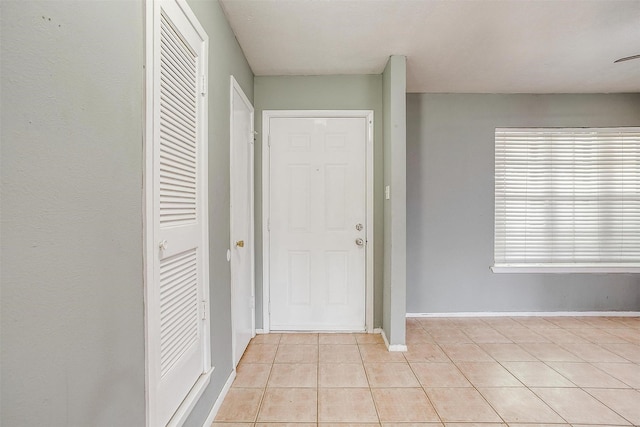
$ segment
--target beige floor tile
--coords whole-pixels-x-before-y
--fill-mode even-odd
[[[318,417],[320,422],[378,422],[378,418],[369,388],[322,388],[318,390]]]
[[[615,328],[622,327],[622,324],[609,318],[603,317],[585,317],[581,320],[592,327],[604,329],[605,328]]]
[[[428,333],[432,330],[444,328],[451,328],[454,326],[450,323],[452,319],[448,318],[419,318],[419,323]]]
[[[540,329],[558,328],[558,326],[547,320],[542,317],[530,316],[532,317],[517,317],[513,319],[523,326],[533,329],[539,330]]]
[[[406,331],[406,341],[407,345],[410,345],[424,343],[434,343],[434,339],[423,329],[417,330],[413,329]]]
[[[475,388],[425,388],[428,395],[442,421],[447,422],[500,422],[502,421],[498,415],[478,392]]]
[[[349,333],[320,333],[319,336],[319,344],[350,344],[355,345],[356,341],[355,334]]]
[[[242,363],[237,366],[236,377],[233,383],[232,387],[249,388],[265,388],[271,369],[272,364],[254,364]]]
[[[478,344],[485,343],[509,343],[513,342],[495,329],[490,327],[479,327],[475,328],[466,328],[462,331],[474,342]]]
[[[570,424],[562,423],[546,424],[536,423],[509,423],[509,427],[571,427],[571,425]],[[605,426],[597,426],[600,427],[607,427]]]
[[[270,333],[266,334],[258,334],[251,340],[251,344],[279,344],[281,338],[281,334],[277,333]]]
[[[411,363],[411,367],[413,370],[420,383],[424,387],[469,387],[473,386],[469,382],[454,364],[450,363]]]
[[[450,343],[448,344],[457,343],[470,343],[473,341],[458,328],[439,328],[426,331],[431,335],[435,342],[441,344]]]
[[[504,420],[509,423],[515,422],[524,423],[565,423],[563,419],[527,388],[521,387],[517,388],[481,388],[479,391]]]
[[[370,386],[371,387],[421,387],[413,372],[407,363],[374,363],[372,364],[365,364],[365,369]]]
[[[480,347],[493,358],[498,361],[538,361],[535,357],[528,353],[517,344],[511,343],[490,343],[486,344],[480,344]]]
[[[506,329],[521,328],[522,326],[510,317],[487,317],[482,319],[485,324],[494,328],[500,331]]]
[[[320,423],[319,422],[318,427],[381,427],[380,423]]]
[[[375,333],[376,334],[362,333],[357,333],[356,335],[355,333],[356,340],[358,344],[384,344],[384,341],[381,334]]]
[[[281,337],[280,344],[318,344],[318,333],[284,333]]]
[[[626,421],[581,389],[573,388],[535,388],[531,390],[556,412],[568,422],[572,424],[602,424],[629,425]]]
[[[278,347],[274,362],[275,363],[318,363],[318,345],[307,345],[303,344],[295,345],[286,345],[280,344]]]
[[[295,388],[267,388],[263,400],[257,420],[261,422],[317,422],[317,389]]]
[[[545,319],[552,323],[561,328],[568,329],[576,329],[588,327],[588,324],[584,322],[579,318],[575,317],[549,317]]]
[[[633,344],[629,343],[613,343],[609,344],[605,344],[602,346],[611,351],[632,362],[636,363],[640,363],[640,345]]]
[[[570,331],[563,329],[548,329],[543,332],[544,337],[552,342],[559,344],[568,343],[582,343],[589,342],[585,339],[575,334]]]
[[[616,318],[616,322],[620,323],[630,328],[640,329],[640,316],[631,316],[627,317],[622,317]]]
[[[351,364],[324,364],[320,363],[318,367],[318,387],[333,387],[356,388],[369,387],[369,386],[363,365],[361,363]]]
[[[449,362],[449,359],[437,344],[425,343],[420,343],[416,344],[408,344],[408,351],[403,353],[408,362]]]
[[[357,345],[320,344],[319,349],[319,363],[361,363],[362,361],[359,350]]]
[[[497,362],[458,362],[456,365],[467,379],[476,387],[517,387],[524,385],[508,371]]]
[[[381,389],[371,389],[381,423],[382,422],[436,422],[440,421],[433,407],[427,398],[423,389],[417,388],[379,388]]]
[[[292,423],[257,423],[256,422],[255,427],[315,427],[318,425],[315,423],[302,423],[294,422]],[[220,426],[223,427],[225,426]]]
[[[502,362],[502,365],[524,384],[529,387],[576,387],[570,381],[542,362]]]
[[[619,337],[624,340],[633,344],[640,344],[640,330],[633,328],[620,328],[618,329],[611,329],[609,330],[605,329],[604,331]]]
[[[596,344],[613,343],[623,343],[627,341],[617,336],[608,333],[601,329],[593,327],[588,328],[576,329],[572,330],[572,332],[577,335],[591,342]]]
[[[384,344],[361,344],[359,347],[362,359],[365,363],[374,363],[378,362],[382,363],[389,362],[399,362],[406,363],[406,360],[402,352],[389,352]]]
[[[488,327],[487,323],[480,317],[460,317],[458,318],[450,318],[450,324],[454,327],[461,328],[473,328]]]
[[[524,327],[521,324],[520,327],[501,330],[500,332],[505,336],[515,343],[519,344],[526,343],[538,343],[551,342],[542,335],[528,328]]]
[[[599,345],[591,343],[567,343],[561,345],[563,347],[583,360],[590,362],[627,362],[625,359],[603,348]]]
[[[443,423],[437,423],[433,422],[435,423],[382,423],[382,427],[443,427]]]
[[[625,389],[627,390],[615,389],[588,389],[586,391],[632,424],[637,426],[640,425],[640,394],[637,390]]]
[[[552,343],[525,343],[520,345],[524,348],[523,349],[537,358],[542,361],[578,362],[581,362],[580,358],[559,346],[558,344]]]
[[[640,366],[632,363],[593,363],[593,365],[633,388],[640,389]]]
[[[547,365],[554,369],[579,387],[621,388],[628,388],[628,386],[619,381],[597,368],[586,362],[577,363],[567,362],[548,362]]]
[[[213,422],[210,427],[252,427],[255,425],[252,423],[235,423],[217,422]]]
[[[444,426],[447,427],[505,427],[508,425],[504,423],[445,423]]]
[[[461,361],[478,362],[490,362],[494,360],[477,344],[459,343],[461,344],[445,344],[441,345],[443,350],[452,361],[457,362]]]
[[[231,388],[228,392],[215,418],[215,422],[251,422],[255,421],[258,410],[263,393],[263,389],[251,389]]]
[[[278,346],[274,344],[252,344],[247,347],[241,359],[240,363],[273,363],[276,353]]]
[[[312,388],[317,387],[317,365],[306,363],[304,364],[274,364],[267,385],[269,387],[283,388],[287,387],[306,388]]]

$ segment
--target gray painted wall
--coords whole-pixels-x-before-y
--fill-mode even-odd
[[[407,250],[407,311],[411,313],[436,312],[640,310],[640,275],[566,274],[493,274],[489,269],[493,261],[494,197],[494,128],[499,127],[577,127],[640,126],[640,94],[559,95],[410,94],[407,98],[407,227],[408,231]]]
[[[1,118],[2,238],[1,243],[2,285],[1,426],[143,426],[145,422],[145,366],[144,349],[142,236],[143,33],[143,5],[139,2],[27,1],[2,1],[1,32]]]
[[[382,178],[382,77],[378,75],[352,75],[350,76],[307,76],[255,77],[255,128],[258,133],[255,148],[255,185],[256,253],[256,327],[261,329],[263,316],[262,307],[262,199],[261,195],[262,185],[262,110],[306,110],[339,109],[374,110],[374,238],[375,242],[374,253],[374,326],[379,327],[382,322],[382,266],[383,234],[382,211],[383,207]]]
[[[406,56],[390,56],[382,76],[383,80],[384,176],[384,186],[390,186],[390,200],[384,200],[384,274],[383,297],[383,329],[390,345],[405,345],[406,281]]]
[[[230,172],[229,168],[230,120],[230,75],[234,76],[249,99],[253,100],[253,74],[243,54],[218,2],[209,0],[189,0],[188,3],[209,36],[209,140],[209,187],[210,281],[211,347],[214,370],[210,384],[187,420],[185,426],[202,426],[221,390],[233,370],[232,355],[232,346],[230,280],[230,266],[226,259],[226,253],[230,243]]]

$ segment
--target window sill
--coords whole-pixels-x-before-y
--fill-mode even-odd
[[[568,264],[499,264],[489,267],[493,273],[593,273],[597,274],[610,273],[640,273],[640,264],[586,264],[582,265]]]

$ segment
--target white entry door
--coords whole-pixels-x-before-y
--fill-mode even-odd
[[[366,251],[366,151],[368,120],[364,117],[271,117],[269,122],[270,164],[269,236],[270,270],[270,330],[365,330],[365,273]]]
[[[148,196],[147,261],[150,269],[147,278],[147,297],[146,301],[149,411],[150,425],[180,424],[179,418],[187,415],[184,403],[198,387],[204,387],[210,373],[208,330],[208,248],[207,185],[207,100],[205,83],[207,74],[207,36],[185,1],[157,0],[149,4],[150,60],[148,101],[149,105],[147,152],[148,157],[146,183]]]
[[[231,201],[231,260],[233,339],[233,351],[234,367],[238,364],[249,342],[255,333],[254,320],[254,259],[253,194],[254,139],[253,126],[254,109],[235,79],[231,76],[231,128],[230,151],[231,161],[230,165]]]

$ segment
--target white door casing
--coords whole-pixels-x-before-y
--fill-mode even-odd
[[[251,338],[255,335],[254,258],[254,187],[253,183],[254,171],[253,150],[254,136],[254,108],[232,75],[231,79],[230,108],[231,113],[230,140],[230,192],[231,210],[230,215],[231,257],[230,261],[231,273],[233,362],[236,367]]]
[[[264,272],[265,330],[372,330],[372,228],[373,140],[372,136],[373,114],[369,111],[307,111],[285,112],[266,111],[264,115],[263,173],[264,239]]]
[[[210,357],[208,299],[207,132],[207,78],[208,37],[184,0],[154,0],[146,3],[147,11],[147,117],[145,147],[145,246],[146,275],[145,280],[145,308],[147,383],[147,425],[181,425],[208,383],[212,371]]]

